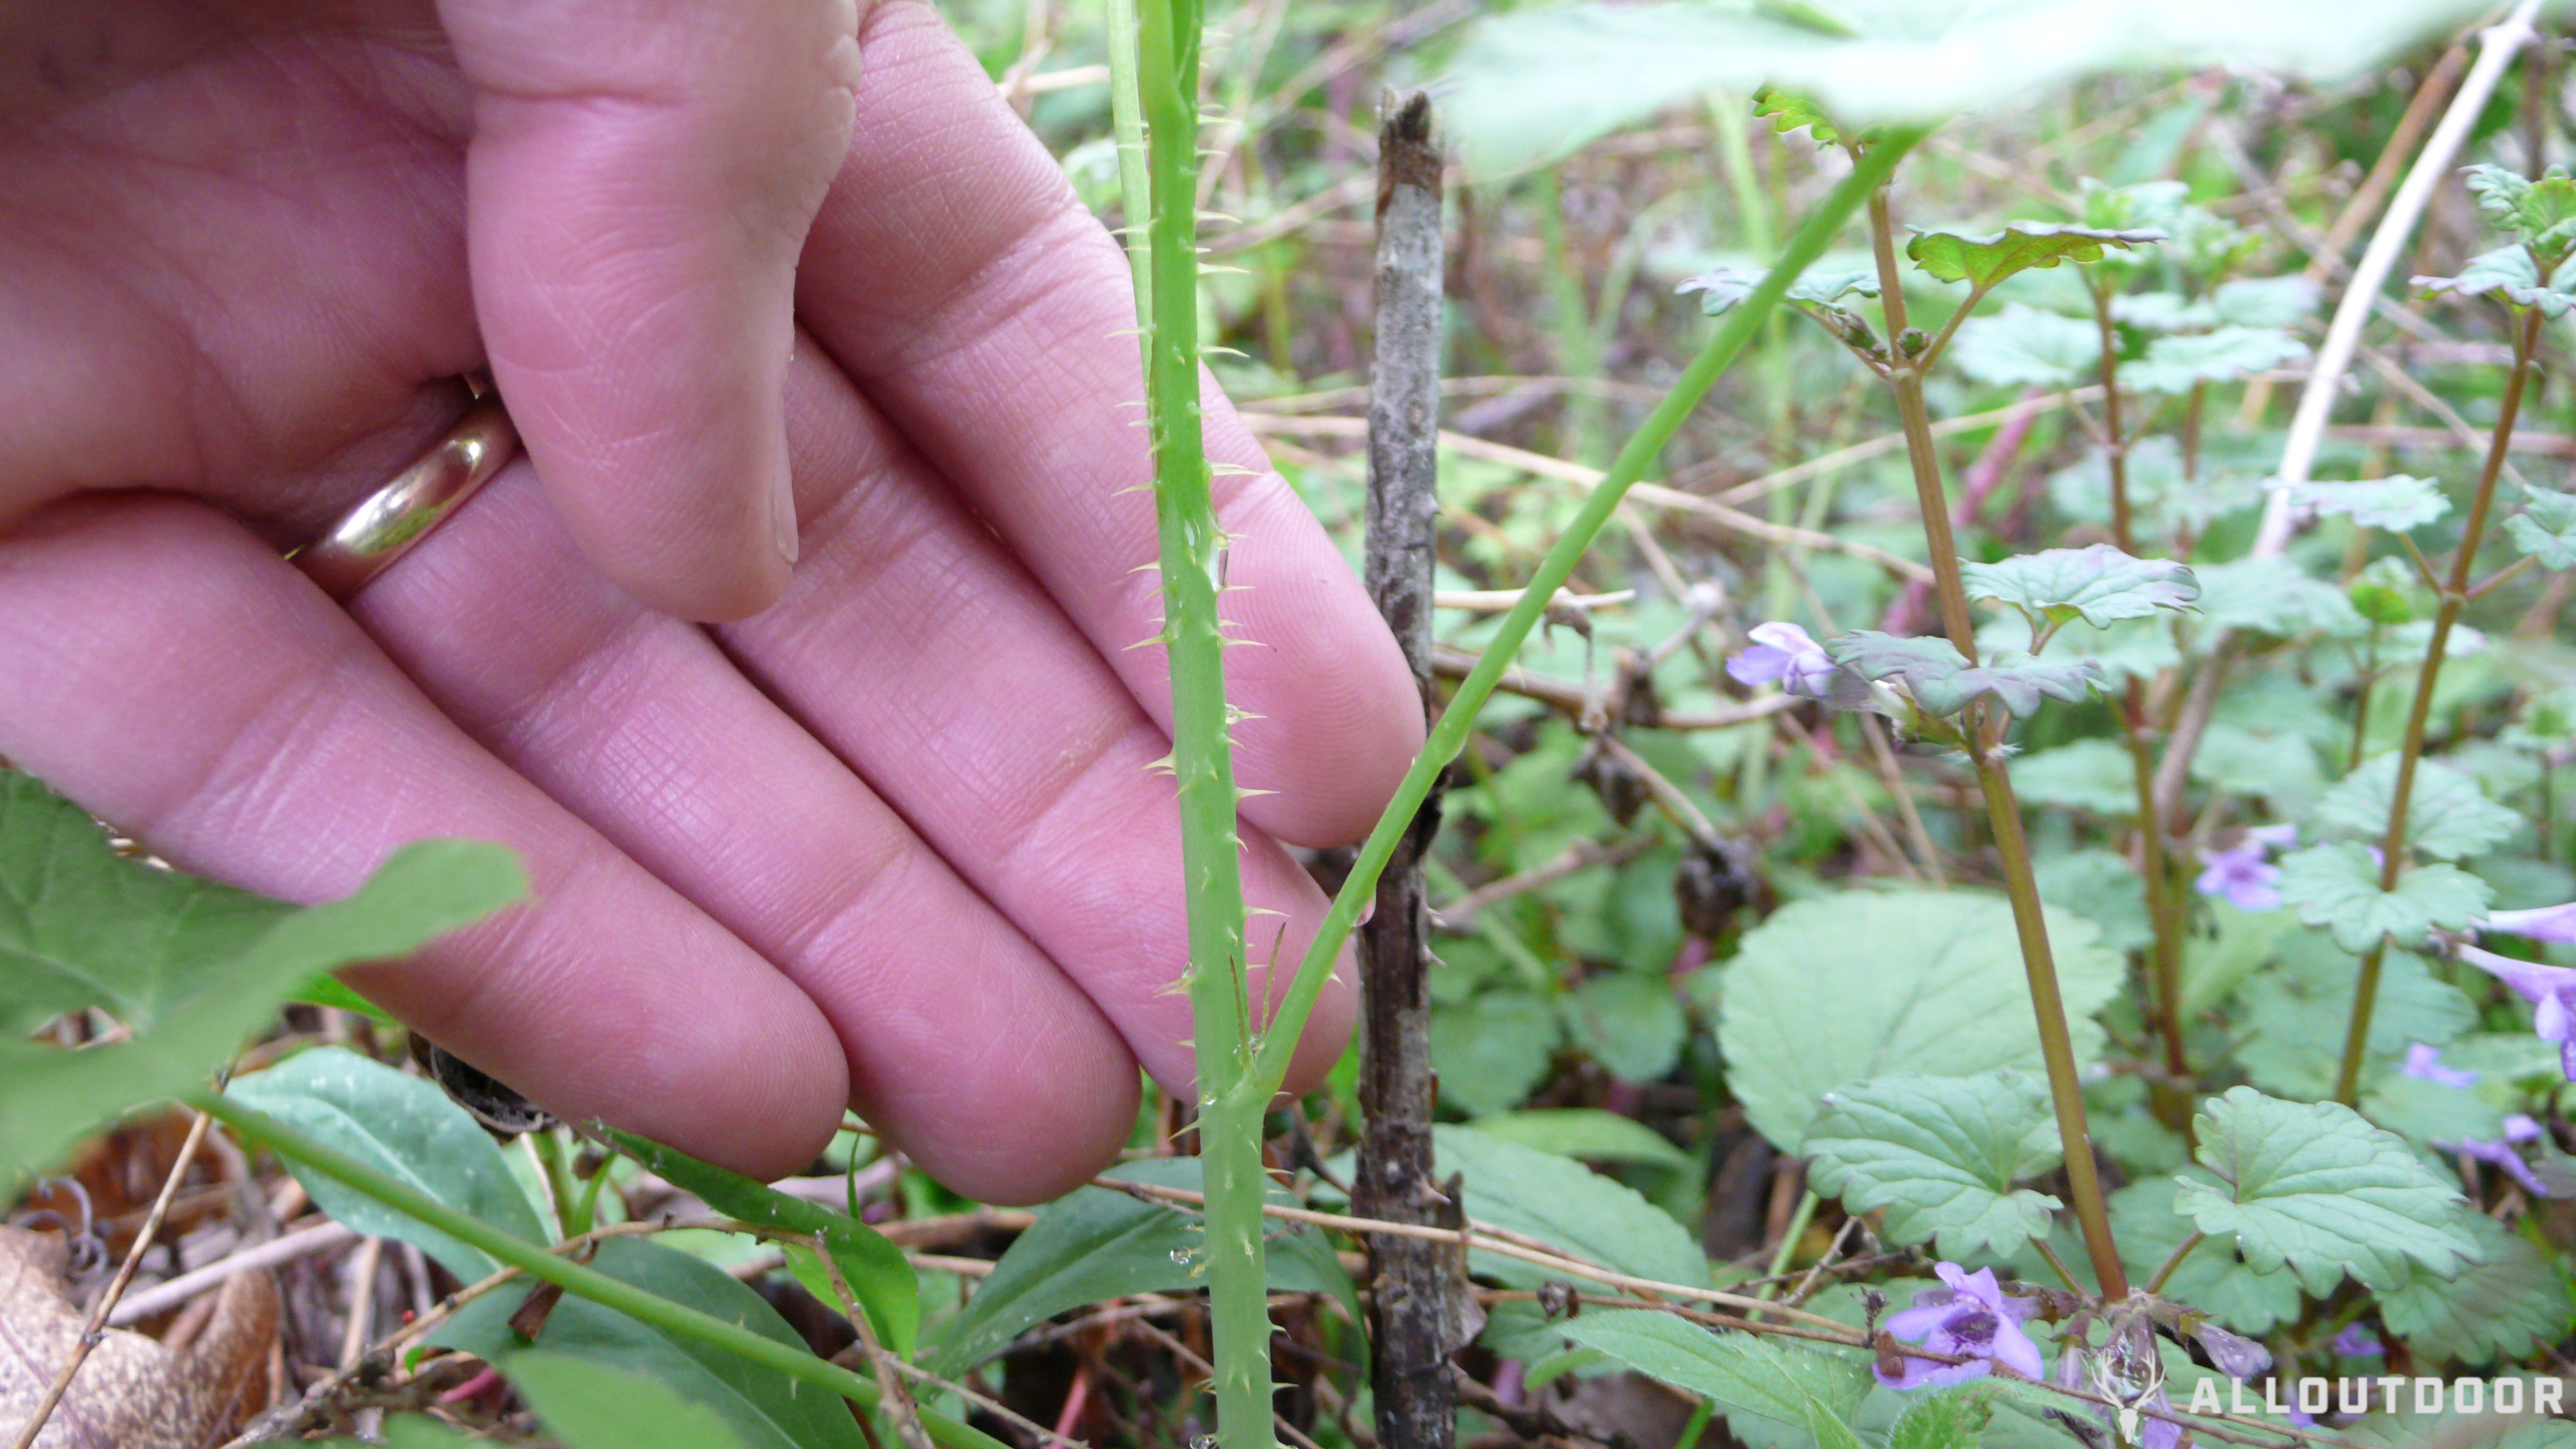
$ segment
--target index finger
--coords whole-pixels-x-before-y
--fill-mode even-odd
[[[819,215],[800,268],[799,310],[810,330],[1012,548],[1158,723],[1170,730],[1168,667],[1161,648],[1130,648],[1161,628],[1155,525],[1138,401],[1143,395],[1127,259],[1079,202],[1053,160],[925,0],[887,0],[861,31],[869,81],[860,90],[855,143]],[[1251,471],[1217,479],[1219,515],[1229,534],[1228,634],[1263,646],[1228,651],[1229,696],[1252,716],[1235,730],[1238,779],[1273,794],[1245,800],[1246,818],[1298,844],[1331,844],[1366,832],[1422,740],[1421,706],[1409,670],[1351,568],[1210,384],[1203,399],[1210,456]]]

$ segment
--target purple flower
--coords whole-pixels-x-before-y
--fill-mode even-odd
[[[2479,929],[2500,931],[2536,940],[2556,942],[2576,942],[2576,902],[2561,905],[2522,910],[2495,912],[2476,923]]]
[[[2350,1357],[2371,1357],[2385,1354],[2385,1346],[2363,1323],[2355,1322],[2346,1325],[2333,1339],[2330,1346],[2336,1353]]]
[[[2260,1343],[2210,1324],[2203,1324],[2198,1336],[2214,1367],[2231,1378],[2240,1381],[2249,1381],[2269,1369],[2273,1361],[2271,1354]]]
[[[2562,1072],[2571,1080],[2576,1080],[2576,970],[2511,959],[2476,947],[2460,946],[2457,951],[2458,958],[2492,974],[2536,1005],[2535,1030],[2540,1039],[2560,1045]]]
[[[2553,1195],[2516,1149],[2515,1144],[2537,1140],[2545,1136],[2545,1129],[2530,1116],[2518,1113],[2506,1116],[2502,1123],[2503,1138],[2495,1139],[2469,1139],[2458,1142],[2435,1141],[2435,1146],[2458,1152],[2465,1157],[2502,1168],[2536,1198],[2547,1198]]]
[[[1822,700],[1832,699],[1839,666],[1798,624],[1783,622],[1767,622],[1755,626],[1747,633],[1753,644],[1727,661],[1726,671],[1739,682],[1749,685],[1778,682],[1787,694]]]
[[[2411,1044],[2400,1070],[2403,1075],[2454,1087],[2467,1087],[2473,1085],[2479,1074],[2473,1071],[2450,1068],[2442,1064],[2439,1048],[2421,1043]]]
[[[1885,1330],[1901,1340],[1919,1341],[1927,1351],[1969,1358],[1972,1362],[1950,1365],[1907,1357],[1901,1374],[1892,1378],[1874,1367],[1880,1383],[1896,1389],[1952,1385],[1989,1374],[1997,1360],[2029,1379],[2043,1379],[2047,1369],[2036,1345],[2019,1326],[2032,1310],[2031,1303],[2003,1295],[1990,1268],[1968,1275],[1957,1264],[1941,1262],[1934,1269],[1946,1286],[1918,1292],[1912,1306],[1888,1317]]]
[[[2265,911],[2278,908],[2283,902],[2276,884],[2281,871],[2266,860],[2267,844],[2249,835],[2244,843],[2228,850],[2201,850],[2199,856],[2205,867],[2194,887],[2203,896],[2222,897],[2240,910]]]

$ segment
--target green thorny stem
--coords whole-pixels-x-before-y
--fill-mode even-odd
[[[2126,1274],[2117,1255],[2095,1165],[2072,1042],[2022,822],[2000,748],[2003,723],[1973,704],[1960,721],[1987,808],[2024,963],[2075,1211],[2089,1257],[2106,1301],[2126,1298]],[[1965,658],[1977,660],[1975,637],[1923,389],[1923,362],[1893,348],[1888,379],[1902,419],[1945,634]],[[1885,187],[1880,184],[1869,194],[1868,209],[1887,337],[1893,341],[1907,334],[1908,325]]]
[[[2472,595],[2469,576],[2475,562],[2525,390],[2543,319],[2537,308],[2526,310],[2516,331],[2511,370],[2465,527],[2436,614],[2404,732],[2388,820],[2381,841],[2380,891],[2393,892],[2404,871],[2411,793],[2450,633]],[[2335,1098],[2346,1106],[2355,1106],[2387,941],[2384,936],[2362,957],[2347,1034],[2337,1072]]]
[[[2135,779],[2142,870],[2151,925],[2149,972],[2152,989],[2152,1016],[2163,1047],[2164,1080],[2151,1084],[2156,1116],[2168,1127],[2188,1135],[2191,1125],[2189,1070],[2182,1027],[2180,974],[2182,913],[2176,900],[2166,827],[2155,796],[2156,759],[2143,683],[2133,675],[2116,710]],[[2119,350],[2109,288],[2088,277],[2101,346],[2099,372],[2104,394],[2104,453],[2111,498],[2114,540],[2120,551],[2138,557],[2126,467],[2128,445],[2117,379]]]
[[[215,1092],[191,1094],[189,1103],[226,1125],[243,1143],[305,1166],[534,1278],[671,1333],[704,1342],[840,1396],[872,1412],[882,1399],[877,1383],[814,1354],[805,1345],[769,1338],[747,1327],[660,1296],[553,1253],[438,1201],[411,1185],[308,1138],[275,1119]],[[999,1441],[955,1420],[923,1408],[918,1415],[933,1440],[952,1449],[1007,1449]]]
[[[1362,909],[1373,899],[1377,880],[1439,774],[1461,751],[1483,706],[1554,595],[1633,484],[1640,480],[1681,425],[1752,337],[1795,279],[1819,257],[1926,130],[1900,127],[1882,134],[1844,179],[1806,215],[1760,283],[1726,315],[1704,347],[1616,457],[1572,521],[1545,555],[1478,661],[1456,690],[1352,865],[1257,1050],[1254,1078],[1274,1090],[1283,1079],[1301,1029]]]
[[[1254,1075],[1237,818],[1219,612],[1227,541],[1216,516],[1201,424],[1196,211],[1199,68],[1203,13],[1199,0],[1146,0],[1140,7],[1134,75],[1145,130],[1148,207],[1139,300],[1165,623],[1158,637],[1168,650],[1173,691],[1173,768],[1177,788],[1188,926],[1187,989],[1191,1004],[1200,1152],[1206,1196],[1201,1263],[1209,1284],[1218,1433],[1227,1449],[1271,1449],[1275,1445],[1261,1211],[1266,1182],[1262,1154],[1264,1110],[1277,1085]]]

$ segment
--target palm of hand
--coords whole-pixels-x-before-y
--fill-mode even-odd
[[[575,137],[513,169],[490,138],[540,128],[526,100],[471,86],[429,29],[347,24],[176,40],[147,8],[122,12],[111,65],[54,63],[0,102],[0,298],[15,340],[0,380],[0,750],[191,867],[291,898],[342,893],[400,841],[442,834],[504,840],[530,860],[539,901],[358,984],[458,1052],[569,1115],[599,1115],[751,1171],[799,1167],[848,1102],[953,1186],[993,1201],[1049,1196],[1096,1167],[1132,1123],[1137,1064],[1176,1086],[1189,1078],[1177,834],[1168,782],[1145,767],[1167,749],[1161,651],[1124,648],[1156,628],[1143,451],[1122,258],[925,5],[889,2],[867,22],[855,137],[830,182],[711,241],[662,238],[660,206],[701,232],[709,189],[795,192],[793,176],[697,176],[717,160],[647,146],[662,118],[585,94]],[[1293,963],[1324,903],[1276,840],[1323,843],[1364,829],[1420,736],[1409,678],[1340,559],[1223,407],[1211,407],[1211,450],[1256,470],[1225,497],[1238,632],[1268,646],[1230,653],[1244,784],[1248,900],[1287,917],[1273,956]],[[455,406],[437,380],[491,362],[533,451],[342,613],[274,556],[415,452]],[[793,474],[803,551],[791,583],[772,551],[765,489],[738,483],[772,465]],[[1298,1081],[1336,1054],[1350,1006],[1338,990],[1318,1010]],[[707,628],[655,611],[610,578],[703,617],[752,616]],[[752,152],[792,173],[789,144]]]

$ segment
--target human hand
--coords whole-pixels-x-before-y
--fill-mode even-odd
[[[755,1174],[802,1167],[851,1103],[932,1173],[987,1201],[1052,1197],[1103,1164],[1133,1124],[1137,1063],[1174,1087],[1190,1078],[1177,824],[1168,780],[1163,653],[1125,647],[1157,628],[1154,542],[1125,261],[926,3],[886,0],[864,23],[853,135],[846,8],[503,3],[206,6],[136,0],[41,18],[54,31],[0,46],[0,307],[11,320],[0,389],[0,751],[184,866],[290,899],[343,894],[400,842],[436,835],[502,840],[529,861],[535,901],[355,982],[456,1053],[569,1116],[597,1115]],[[1277,842],[1330,843],[1365,831],[1421,738],[1412,683],[1356,580],[1229,411],[1211,396],[1211,452],[1253,472],[1219,479],[1241,649],[1228,654],[1242,784],[1249,903],[1285,914],[1254,957],[1294,964],[1326,904]],[[277,556],[417,454],[462,406],[446,377],[489,366],[532,452],[342,611]],[[1337,1054],[1352,1011],[1346,983],[1319,1004],[1291,1086],[1312,1082]],[[792,473],[803,548],[791,583],[766,500]]]

